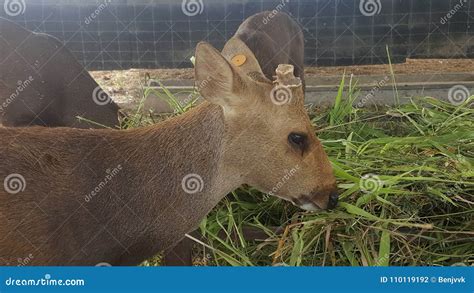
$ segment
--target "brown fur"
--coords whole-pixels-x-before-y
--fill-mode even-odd
[[[100,262],[108,262],[112,264],[135,264],[161,250],[169,247],[193,228],[220,199],[205,196],[227,188],[219,193],[231,191],[231,187],[217,186],[214,182],[219,176],[217,166],[223,135],[223,125],[215,122],[222,119],[222,113],[217,106],[206,104],[194,110],[191,115],[184,115],[152,127],[125,131],[34,128],[13,129],[1,128],[0,160],[2,164],[0,174],[2,180],[11,173],[21,173],[27,182],[25,191],[15,195],[9,194],[0,188],[0,212],[2,225],[0,225],[0,257],[11,262],[30,253],[34,255],[33,264],[60,264],[93,265]],[[187,173],[199,173],[205,183],[202,193],[191,195],[184,192],[181,187],[181,180]],[[107,171],[120,165],[123,169],[95,196],[88,202],[84,199],[107,175]],[[190,139],[196,133],[202,134],[194,139]]]
[[[195,229],[202,218],[229,192],[243,184],[250,184],[265,192],[271,191],[289,169],[299,166],[298,172],[278,190],[278,196],[296,203],[311,201],[323,209],[327,207],[329,195],[334,188],[335,181],[328,159],[315,135],[303,105],[303,92],[301,87],[294,89],[291,103],[279,106],[269,101],[273,84],[255,81],[227,62],[219,52],[206,43],[200,43],[196,50],[196,75],[198,83],[209,81],[200,91],[208,101],[185,114],[150,127],[123,131],[111,130],[88,130],[61,128],[0,128],[0,181],[13,173],[21,174],[26,180],[26,190],[17,194],[10,194],[0,187],[0,260],[10,264],[19,258],[33,254],[33,265],[92,265],[102,262],[118,265],[137,264],[159,251],[173,246],[187,233]],[[181,185],[183,177],[190,173],[200,174],[204,183],[202,191],[194,194],[185,193]],[[287,137],[292,130],[308,134],[310,144],[303,154],[288,144]],[[87,201],[86,196],[96,188],[108,173],[119,165],[121,170],[95,195]]]

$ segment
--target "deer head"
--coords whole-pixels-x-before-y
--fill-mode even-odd
[[[221,106],[223,111],[226,137],[221,155],[228,172],[240,178],[241,182],[252,186],[263,192],[288,200],[306,210],[320,210],[334,207],[337,202],[337,195],[335,191],[335,179],[328,157],[316,135],[304,106],[304,96],[301,80],[293,75],[293,65],[283,64],[276,69],[274,82],[265,78],[254,55],[241,40],[234,38],[227,43],[222,54],[206,42],[199,43],[196,50],[196,82],[202,96],[209,102]]]

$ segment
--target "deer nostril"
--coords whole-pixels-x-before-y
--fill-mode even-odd
[[[329,197],[328,208],[329,209],[333,209],[337,206],[338,202],[339,194],[335,192],[332,192]]]

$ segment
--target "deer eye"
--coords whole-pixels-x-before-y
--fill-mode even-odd
[[[301,151],[302,153],[307,149],[308,145],[308,141],[307,136],[306,134],[298,133],[290,133],[288,137],[288,140],[290,144],[291,145],[295,148]]]

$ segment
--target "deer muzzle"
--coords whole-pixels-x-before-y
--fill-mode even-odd
[[[338,203],[339,195],[336,191],[331,191],[329,192],[313,192],[309,195],[303,195],[293,201],[295,205],[305,210],[310,211],[330,210],[336,208]]]

